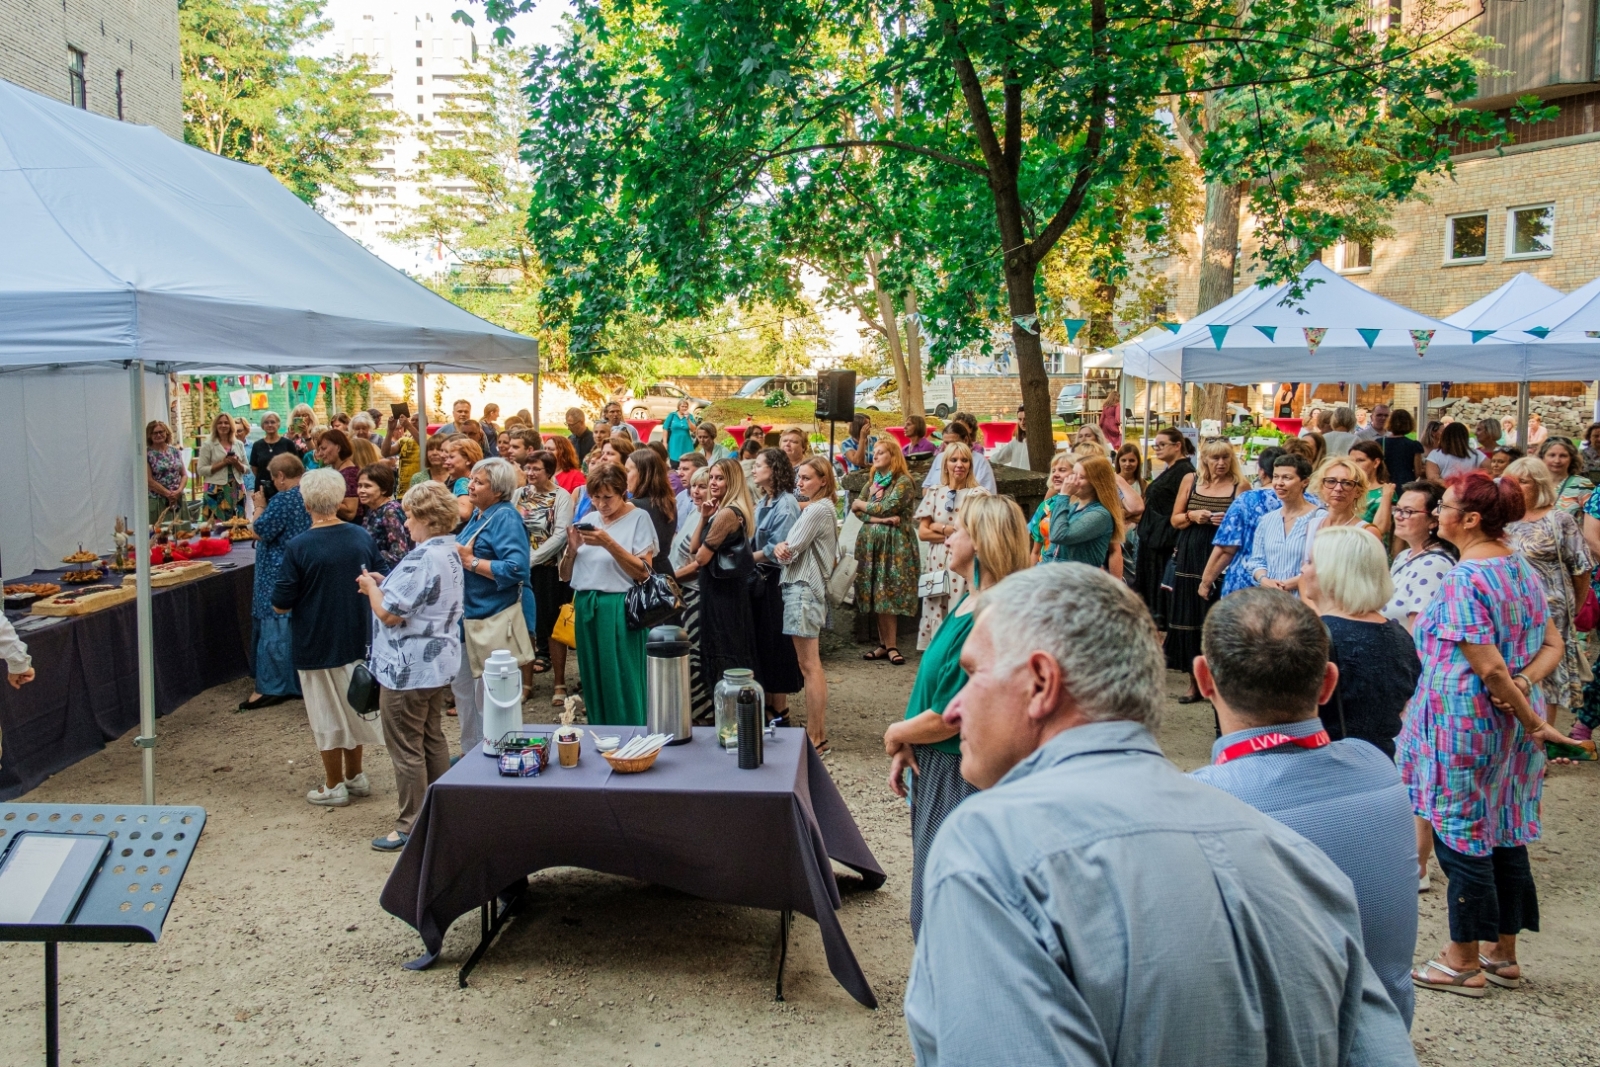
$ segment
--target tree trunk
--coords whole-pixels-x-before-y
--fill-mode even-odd
[[[1237,184],[1213,183],[1207,185],[1197,313],[1203,313],[1234,296],[1242,187]],[[1205,419],[1226,421],[1226,384],[1212,384],[1194,388],[1191,406],[1197,427]]]
[[[907,367],[898,321],[891,294],[882,285],[879,274],[879,255],[870,249],[866,254],[867,264],[872,278],[874,293],[878,304],[879,314],[894,372],[902,416],[908,412],[920,413],[920,409],[910,409],[908,402],[912,387]],[[920,398],[920,382],[917,391]]]
[[[1012,339],[1015,350],[1024,412],[1023,420],[1027,435],[1029,467],[1035,471],[1047,472],[1055,451],[1052,427],[1054,406],[1044,362],[1040,334],[1025,328],[1014,320],[1037,314],[1034,292],[1036,266],[1020,254],[1007,259],[1006,276],[1010,312],[1013,318]]]
[[[916,296],[914,290],[909,290],[904,294],[905,320],[905,361],[907,376],[906,392],[902,393],[902,412],[921,415],[926,412],[924,389],[924,367],[922,357],[922,336]]]

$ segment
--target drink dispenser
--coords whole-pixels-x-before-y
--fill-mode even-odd
[[[647,667],[647,732],[671,734],[670,746],[691,741],[691,687],[689,667],[690,639],[687,631],[677,626],[663,625],[649,630],[646,645]]]
[[[505,734],[522,731],[522,683],[520,667],[512,653],[504,649],[495,649],[484,662],[483,680],[484,686],[483,725],[483,755],[499,756],[495,746]]]

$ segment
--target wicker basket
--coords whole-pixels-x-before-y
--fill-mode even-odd
[[[615,772],[624,774],[641,772],[649,769],[656,760],[662,750],[659,749],[645,756],[630,758],[616,758],[610,753],[601,753]]]

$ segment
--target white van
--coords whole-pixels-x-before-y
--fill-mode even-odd
[[[893,377],[868,378],[858,385],[855,404],[857,408],[871,411],[890,410],[899,410],[899,399],[897,395],[897,383]],[[924,414],[932,414],[942,419],[947,417],[957,410],[953,379],[950,375],[937,375],[923,382]]]

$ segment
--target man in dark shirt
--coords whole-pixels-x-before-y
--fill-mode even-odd
[[[595,433],[587,426],[584,412],[579,408],[568,408],[565,419],[569,430],[569,437],[576,451],[580,467],[583,465],[588,454],[596,445]]]
[[[260,424],[265,436],[252,444],[249,455],[249,462],[254,473],[256,489],[260,495],[259,502],[262,507],[275,495],[276,489],[267,468],[272,459],[278,455],[295,452],[294,443],[279,434],[280,418],[276,413],[268,411],[263,417]]]

